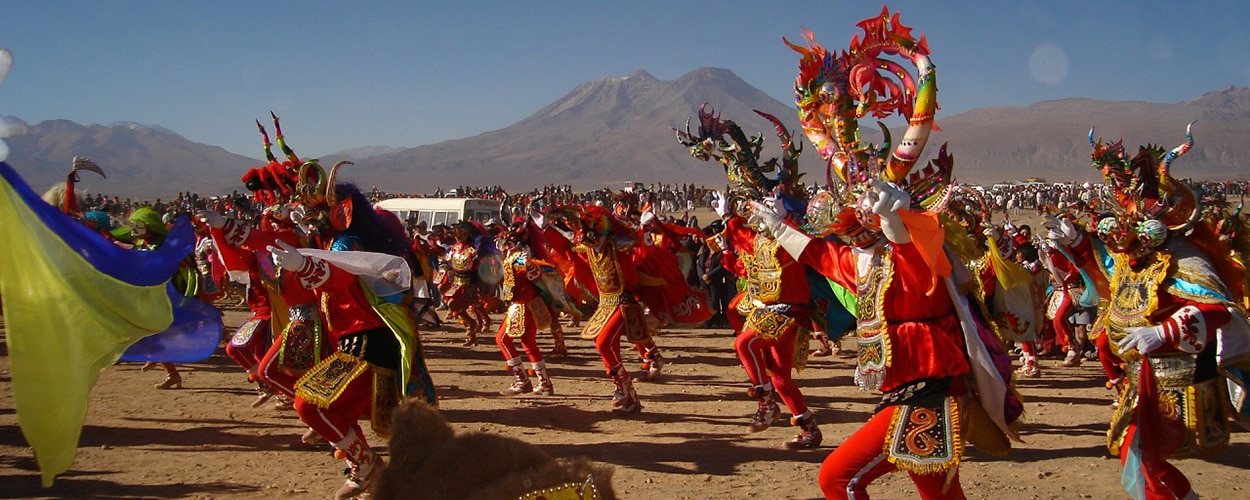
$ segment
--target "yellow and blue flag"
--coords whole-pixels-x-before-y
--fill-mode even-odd
[[[221,317],[211,306],[179,295],[168,283],[181,262],[193,249],[196,237],[185,218],[177,222],[158,251],[135,251],[121,248],[40,199],[7,163],[0,162],[0,277],[0,286],[13,390],[20,427],[37,460],[45,488],[72,465],[87,406],[89,392],[103,370],[117,362],[129,347],[133,358],[177,362],[199,361],[211,355],[220,340]]]

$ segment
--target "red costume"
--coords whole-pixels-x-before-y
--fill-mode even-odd
[[[753,387],[750,392],[759,402],[760,407],[748,428],[751,432],[763,431],[778,418],[777,397],[785,404],[793,416],[794,422],[802,428],[802,433],[786,443],[787,448],[819,447],[822,437],[802,394],[792,377],[796,357],[801,364],[807,357],[807,333],[811,330],[812,298],[806,275],[806,269],[778,246],[776,240],[763,233],[758,233],[746,226],[743,218],[735,216],[728,219],[724,234],[731,247],[737,250],[740,261],[744,264],[747,290],[735,300],[735,309],[745,320],[735,340],[735,349]]]
[[[1113,200],[1120,206],[1114,215],[1099,219],[1096,233],[1106,247],[1099,247],[1068,220],[1048,220],[1051,238],[1071,249],[1076,265],[1097,264],[1108,284],[1105,329],[1109,349],[1099,349],[1105,367],[1112,368],[1122,360],[1126,371],[1119,400],[1108,430],[1108,451],[1120,456],[1123,467],[1120,482],[1133,498],[1196,498],[1185,475],[1167,460],[1194,454],[1213,455],[1228,445],[1232,420],[1249,416],[1244,398],[1250,355],[1250,327],[1240,306],[1243,297],[1225,284],[1242,282],[1245,271],[1218,259],[1229,254],[1208,222],[1200,220],[1199,198],[1189,187],[1170,175],[1169,164],[1192,148],[1193,138],[1188,129],[1186,142],[1169,151],[1156,146],[1144,146],[1131,158],[1120,142],[1111,144],[1095,143],[1091,129],[1092,165],[1100,169]],[[1109,378],[1120,379],[1118,370],[1108,370]]]
[[[626,414],[641,411],[642,407],[621,356],[622,337],[633,343],[647,361],[662,363],[658,350],[644,322],[644,311],[634,293],[638,283],[635,263],[632,259],[632,240],[621,247],[611,235],[603,234],[590,243],[576,246],[574,250],[585,258],[593,272],[595,283],[599,293],[598,308],[587,321],[581,336],[585,339],[593,339],[607,372],[616,386],[613,403],[615,413]]]
[[[484,288],[479,272],[481,257],[478,248],[479,231],[471,222],[463,221],[455,226],[456,241],[448,251],[446,257],[450,267],[450,275],[443,291],[444,301],[450,311],[458,316],[467,326],[465,346],[476,346],[478,334],[491,328],[491,320],[484,302]]]
[[[1244,316],[1231,314],[1233,301],[1207,256],[1183,239],[1172,240],[1165,246],[1135,260],[1116,252],[1099,255],[1088,236],[1080,236],[1071,248],[1079,262],[1092,261],[1103,263],[1111,293],[1106,314],[1106,333],[1099,352],[1109,378],[1121,386],[1119,401],[1108,431],[1108,449],[1125,463],[1133,456],[1135,463],[1147,462],[1136,486],[1145,492],[1145,498],[1184,498],[1192,492],[1188,478],[1167,459],[1216,453],[1227,446],[1231,431],[1229,407],[1219,400],[1228,394],[1215,367],[1234,357],[1225,352],[1216,361],[1217,334],[1246,337],[1248,331]],[[1146,356],[1126,338],[1144,328],[1159,332],[1159,344],[1148,351],[1150,370],[1144,369]],[[1142,434],[1143,411],[1156,413]]]
[[[253,265],[248,267],[254,290],[262,283],[266,287],[275,285],[286,310],[277,325],[280,329],[271,345],[261,358],[256,372],[260,380],[287,398],[295,398],[295,384],[299,377],[327,355],[332,344],[327,343],[315,292],[304,287],[295,273],[279,269],[270,272],[271,276],[261,271],[261,259],[270,260],[267,248],[281,241],[296,247],[303,246],[300,238],[291,228],[272,231],[256,229],[230,221],[222,228],[223,240],[229,246],[246,252]],[[264,268],[270,267],[266,261]]]
[[[525,222],[514,223],[505,238],[506,251],[503,261],[502,297],[508,304],[504,319],[496,336],[496,341],[514,378],[514,384],[500,393],[506,395],[515,395],[529,393],[552,395],[554,391],[542,353],[536,341],[536,331],[541,328],[548,328],[553,321],[551,309],[540,294],[536,283],[540,280],[542,271],[534,260],[529,246],[522,243],[528,237],[521,233],[529,231]],[[534,387],[523,367],[520,354],[514,344],[519,339],[539,381],[538,387]]]
[[[982,367],[975,379],[990,382],[971,392],[967,379],[973,374],[969,356],[988,360],[987,346],[998,343],[992,332],[974,320],[963,297],[954,297],[955,284],[930,267],[918,246],[906,235],[894,242],[882,240],[859,247],[810,238],[779,222],[772,226],[783,249],[842,286],[857,290],[859,360],[854,379],[862,390],[880,390],[885,394],[874,416],[824,460],[818,479],[822,490],[828,498],[866,497],[868,483],[884,474],[901,468],[910,474],[921,498],[963,498],[957,472],[967,432],[962,427],[961,412],[986,410],[1005,435],[1010,435],[1005,424],[1019,414],[1005,414],[1006,385],[1000,372]]]
[[[1078,267],[1058,247],[1047,244],[1039,256],[1050,273],[1054,288],[1047,306],[1047,316],[1051,319],[1055,336],[1054,343],[1068,351],[1064,364],[1071,365],[1078,365],[1082,353],[1088,326],[1092,321],[1088,312],[1078,304],[1086,289]]]

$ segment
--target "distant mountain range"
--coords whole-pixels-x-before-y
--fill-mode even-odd
[[[525,190],[549,183],[569,184],[578,190],[620,186],[622,181],[691,183],[719,187],[726,182],[720,166],[691,158],[668,127],[683,127],[688,118],[697,129],[697,109],[705,102],[724,118],[734,120],[750,135],[765,134],[765,157],[777,156],[780,147],[770,124],[750,111],[756,109],[772,114],[801,136],[793,106],[768,96],[725,69],[700,68],[671,81],[661,81],[642,70],[579,85],[568,94],[513,125],[471,137],[415,147],[364,146],[321,158],[326,166],[342,158],[356,162],[339,176],[367,189],[376,186],[392,192],[425,192],[462,185],[499,185],[508,190]],[[1183,141],[1185,125],[1194,120],[1195,149],[1174,164],[1174,175],[1197,179],[1250,179],[1250,88],[1227,87],[1187,101],[1172,104],[1074,99],[1041,102],[1025,107],[984,108],[948,116],[938,113],[938,130],[931,136],[926,154],[931,157],[944,142],[955,158],[958,181],[983,184],[1037,177],[1053,180],[1093,181],[1100,177],[1089,165],[1088,131],[1110,140],[1123,139],[1130,149],[1149,142],[1170,148]],[[106,169],[108,180],[83,175],[85,190],[145,199],[170,198],[185,190],[210,195],[242,190],[239,176],[262,161],[191,141],[161,127],[124,123],[85,126],[64,120],[52,120],[29,126],[25,135],[7,140],[11,150],[8,160],[38,192],[64,179],[74,155],[91,157]],[[822,163],[804,137],[803,169],[812,183],[824,178]],[[871,120],[862,120],[866,140],[880,139]]]

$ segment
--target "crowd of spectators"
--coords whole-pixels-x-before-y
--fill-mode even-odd
[[[610,207],[624,190],[633,192],[641,204],[649,204],[653,212],[666,221],[688,221],[694,212],[710,208],[713,188],[691,184],[633,183],[620,189],[604,188],[577,192],[569,185],[548,184],[528,191],[511,193],[499,186],[459,186],[448,189],[440,187],[425,193],[388,193],[373,187],[369,192],[373,200],[401,197],[457,197],[480,198],[500,201],[504,220],[525,215],[530,207],[543,207],[597,203]],[[1019,182],[977,187],[983,194],[989,210],[1011,216],[1027,211],[1054,210],[1097,210],[1096,199],[1106,196],[1103,183],[1071,183]],[[122,220],[134,209],[143,206],[151,206],[169,218],[203,209],[212,209],[232,217],[248,219],[259,214],[259,208],[247,194],[236,191],[227,195],[207,196],[189,192],[179,194],[172,200],[138,200],[98,194],[84,195],[84,210],[101,210],[116,220]],[[1204,200],[1221,199],[1240,201],[1250,189],[1250,181],[1205,181],[1189,183]]]
[[[204,197],[197,193],[181,192],[173,200],[137,200],[99,194],[83,194],[81,208],[84,212],[91,211],[103,212],[116,221],[124,220],[134,210],[141,207],[150,207],[163,214],[167,223],[179,215],[187,215],[199,210],[210,209],[223,214],[228,217],[249,220],[259,214],[259,209],[263,208],[254,203],[249,195],[235,191],[228,195]]]
[[[997,184],[990,186],[977,186],[983,194],[989,209],[994,212],[1002,212],[1007,215],[1019,215],[1024,211],[1100,211],[1099,200],[1111,200],[1107,187],[1101,183],[1067,183],[1024,182]],[[1244,198],[1250,181],[1213,181],[1187,182],[1204,202],[1224,200],[1239,201]]]

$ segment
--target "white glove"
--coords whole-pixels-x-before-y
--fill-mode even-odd
[[[726,218],[731,215],[729,200],[725,197],[723,193],[717,191],[713,193],[713,198],[711,202],[712,207],[719,217]]]
[[[312,228],[305,223],[306,212],[304,206],[298,205],[291,209],[289,217],[292,223],[306,234],[312,234]]]
[[[765,230],[774,235],[779,235],[784,224],[783,219],[768,206],[760,202],[752,201],[750,204],[752,208],[751,214],[748,220],[748,224]]]
[[[1127,335],[1117,343],[1118,354],[1122,355],[1129,350],[1134,349],[1144,355],[1149,353],[1164,345],[1167,341],[1164,334],[1164,329],[1162,325],[1153,325],[1155,326],[1129,327],[1125,329]]]
[[[1070,246],[1077,241],[1079,234],[1075,226],[1070,220],[1063,218],[1047,217],[1043,224],[1048,229],[1047,238],[1066,246]]]
[[[869,189],[863,201],[872,213],[880,216],[882,234],[891,242],[897,244],[904,244],[912,241],[909,232],[898,213],[899,210],[910,207],[911,203],[909,194],[897,185],[877,179],[871,179]]]
[[[1009,221],[1005,221],[1002,227],[1005,234],[1013,237],[1020,233],[1018,227]]]
[[[888,183],[879,179],[870,179],[870,188],[866,195],[866,200],[872,213],[883,216],[889,214],[895,213],[899,210],[910,206],[910,195],[900,187],[892,183]]]
[[[226,223],[226,219],[218,212],[211,210],[202,210],[196,213],[197,218],[202,221],[210,227],[220,229],[224,227]]]
[[[304,268],[308,262],[308,257],[299,253],[298,249],[282,240],[276,240],[277,246],[268,246],[267,249],[270,253],[273,261],[275,265],[284,269],[297,272]]]
[[[1194,305],[1185,305],[1157,325],[1141,327],[1130,327],[1125,329],[1127,335],[1118,344],[1120,354],[1135,347],[1141,354],[1147,354],[1163,345],[1171,345],[1184,352],[1195,354],[1202,352],[1208,340],[1209,328],[1204,313]]]
[[[640,225],[645,226],[652,222],[656,220],[656,216],[653,211],[648,210],[641,215],[640,220]]]
[[[773,194],[763,197],[763,204],[770,208],[773,212],[783,219],[788,215],[788,211],[784,208],[784,203],[779,195]]]

